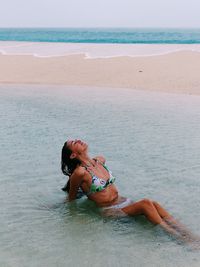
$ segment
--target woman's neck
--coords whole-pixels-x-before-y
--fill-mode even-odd
[[[82,165],[88,165],[86,166],[92,165],[92,158],[89,158],[91,157],[87,154],[81,154],[83,155],[79,155],[78,159],[81,161]]]

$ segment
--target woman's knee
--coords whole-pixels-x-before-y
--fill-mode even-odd
[[[161,211],[162,209],[164,211],[163,205],[162,207],[160,203],[156,201],[152,201],[153,204],[156,209]]]
[[[152,209],[153,208],[153,204],[152,200],[146,198],[142,200],[141,201],[142,210],[145,212]]]
[[[153,205],[157,207],[161,206],[160,205],[157,201],[152,201]]]

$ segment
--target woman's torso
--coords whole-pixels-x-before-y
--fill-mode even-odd
[[[111,173],[104,164],[104,163],[100,162],[97,160],[95,160],[93,166],[83,166],[81,167],[85,169],[83,180],[81,184],[81,187],[84,192],[90,200],[94,201],[97,205],[101,207],[113,205],[118,199],[118,191],[115,185],[114,184],[114,180],[115,180]],[[97,189],[101,191],[95,193],[95,189],[91,190],[91,188],[95,188],[94,183],[96,179],[97,187]],[[105,188],[101,187],[101,185],[98,189],[98,181],[101,181]]]

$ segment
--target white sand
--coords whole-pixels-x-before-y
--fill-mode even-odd
[[[55,84],[91,86],[121,87],[178,93],[195,94],[200,94],[200,52],[200,45],[113,45],[69,44],[29,43],[11,42],[0,42],[0,83],[30,83]],[[65,55],[70,53],[73,55]]]

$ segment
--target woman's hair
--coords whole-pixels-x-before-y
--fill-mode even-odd
[[[66,141],[63,146],[61,154],[61,169],[64,175],[68,176],[70,177],[75,169],[76,169],[77,165],[82,163],[77,159],[75,158],[71,159],[70,157],[72,153],[72,152],[67,146],[67,141]],[[64,187],[63,186],[62,190],[69,193],[70,187],[70,180],[68,180]],[[80,198],[84,195],[83,191],[79,188],[76,198]]]
[[[67,146],[67,141],[66,141],[63,146],[61,154],[61,169],[64,175],[68,176],[70,177],[75,169],[76,169],[77,165],[82,163],[77,159],[75,158],[71,159],[70,157],[72,153],[72,152]]]
[[[79,165],[81,164],[80,160],[73,158],[72,160],[70,157],[72,153],[72,152],[67,146],[67,142],[66,140],[62,149],[61,156],[61,169],[64,175],[66,175],[70,177],[75,169],[76,169],[77,165]],[[70,187],[70,180],[68,180],[64,187],[63,186],[62,190],[69,193]],[[81,188],[79,188],[77,193],[76,198],[80,198],[85,195]]]

